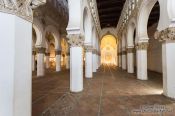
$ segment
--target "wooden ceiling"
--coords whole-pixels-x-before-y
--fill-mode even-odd
[[[97,5],[99,16],[101,27],[101,28],[110,27],[116,27],[117,25],[117,23],[119,19],[121,12],[123,8],[123,6],[125,2],[125,0],[97,0]]]
[[[97,5],[99,16],[101,27],[102,29],[108,27],[116,27],[118,23],[119,17],[120,19],[121,12],[123,8],[123,6],[125,2],[125,0],[97,0]],[[158,21],[159,17],[159,5],[157,2],[153,9],[151,13],[149,18],[149,22],[148,26],[150,26],[156,22]]]

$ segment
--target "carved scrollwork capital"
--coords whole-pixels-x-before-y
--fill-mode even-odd
[[[36,52],[41,54],[45,54],[46,48],[40,47],[41,48],[36,48]]]
[[[33,6],[37,7],[41,5],[46,3],[46,0],[0,0],[0,12],[3,12],[16,15],[28,21],[32,22],[33,20],[33,14],[32,10]]]
[[[158,39],[160,41],[168,41],[175,40],[175,27],[170,27],[166,29],[159,32],[160,31],[156,31],[154,35],[155,39]]]
[[[36,51],[32,51],[32,55],[36,55]]]
[[[140,42],[142,43],[138,43],[136,46],[136,49],[139,50],[147,50],[148,46],[149,46],[148,42]]]
[[[55,50],[55,55],[61,55],[61,50]]]
[[[50,53],[45,53],[45,56],[50,56]]]
[[[66,36],[69,38],[68,43],[69,43],[71,47],[79,47],[84,45],[84,36],[83,36],[79,34],[73,34]]]
[[[127,51],[126,52],[125,50],[121,52],[121,55],[126,55]]]
[[[128,48],[126,49],[127,53],[134,53],[134,50],[136,49],[132,48]]]
[[[66,55],[69,56],[70,56],[70,52],[67,52]]]
[[[84,47],[86,52],[93,52],[93,47],[90,45],[85,45]]]

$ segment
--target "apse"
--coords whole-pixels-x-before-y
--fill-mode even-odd
[[[102,38],[101,43],[101,64],[106,65],[113,65],[117,66],[118,63],[117,60],[118,62],[117,57],[117,42],[116,38],[112,35],[106,35]]]

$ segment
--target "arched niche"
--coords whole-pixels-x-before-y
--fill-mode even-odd
[[[101,46],[100,44],[101,54],[101,63],[103,64],[114,65],[118,65],[118,61],[117,63],[118,59],[117,61],[118,42],[116,37],[110,34],[106,34],[108,35],[104,35],[101,40]]]
[[[61,49],[60,42],[60,35],[56,28],[54,26],[50,25],[49,25],[45,28],[44,33],[44,37],[46,37],[47,33],[53,34],[52,35],[53,37],[55,42],[54,44],[55,46],[56,51],[57,50]],[[46,39],[45,40],[46,42]]]

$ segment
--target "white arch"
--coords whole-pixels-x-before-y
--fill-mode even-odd
[[[87,7],[85,7],[83,13],[84,11],[83,16],[83,27],[85,38],[85,39],[84,43],[88,45],[92,45],[92,37],[91,39],[92,33],[92,20],[90,12]]]
[[[45,38],[47,32],[53,33],[51,34],[53,35],[55,42],[55,49],[57,50],[61,48],[60,41],[60,35],[56,28],[54,26],[50,25],[49,25],[45,28],[44,32],[44,36],[43,37]],[[45,39],[45,41],[46,41],[46,40]]]
[[[133,18],[129,20],[127,31],[127,46],[132,47],[134,47],[134,31],[136,28],[136,20],[133,16]]]
[[[116,28],[105,28],[104,30],[103,28],[100,34],[100,38],[102,39],[104,35],[105,36],[108,32],[114,36],[116,37],[114,38],[118,38],[116,31]]]
[[[125,50],[126,50],[126,30],[124,30],[122,34],[122,41],[121,39],[122,43],[122,51]]]
[[[149,38],[148,37],[147,29],[148,19],[152,9],[158,0],[143,0],[142,4],[141,5],[138,13],[137,22],[137,31],[136,29],[137,42],[140,41],[148,41]]]
[[[43,26],[41,22],[37,19],[34,18],[33,25],[33,29],[35,30],[36,34],[36,42],[35,46],[38,47],[45,47],[45,44],[43,38]]]

